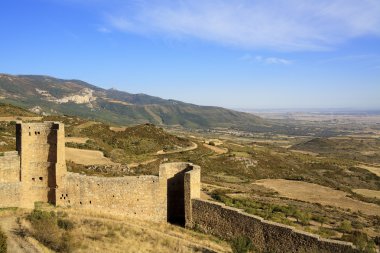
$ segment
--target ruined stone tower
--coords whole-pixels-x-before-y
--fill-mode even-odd
[[[27,207],[33,206],[35,202],[39,201],[43,202],[56,203],[56,190],[66,172],[64,142],[64,128],[63,124],[54,122],[47,122],[43,123],[16,123],[16,149],[20,158],[19,181],[22,182],[21,189],[21,205]]]

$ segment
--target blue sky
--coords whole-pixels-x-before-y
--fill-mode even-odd
[[[233,108],[355,108],[359,109],[380,108],[380,0],[171,0],[1,0],[0,5],[0,72],[14,74],[43,74],[61,78],[78,79],[106,88],[114,88],[134,93],[142,93],[204,105],[216,105]]]

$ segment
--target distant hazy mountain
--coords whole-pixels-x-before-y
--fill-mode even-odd
[[[0,74],[0,101],[23,107],[35,112],[45,114],[63,114],[72,115],[104,121],[117,124],[135,124],[148,122],[159,125],[180,125],[186,127],[195,128],[231,127],[242,128],[265,127],[265,120],[248,113],[239,112],[218,107],[196,105],[173,100],[167,100],[157,97],[141,94],[133,94],[113,89],[106,90],[79,80],[64,80],[46,76],[21,75],[17,76],[4,74]]]

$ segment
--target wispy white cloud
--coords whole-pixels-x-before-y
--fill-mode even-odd
[[[98,32],[103,33],[111,33],[111,30],[103,26],[99,27],[97,29]]]
[[[326,59],[320,62],[323,63],[331,62],[348,61],[359,61],[363,60],[368,61],[380,60],[380,56],[375,54],[359,54],[355,55],[349,55],[337,57]]]
[[[237,0],[233,1],[227,0],[180,0],[176,1],[168,0],[153,1],[143,0],[129,1],[127,7],[124,1],[116,1],[116,9],[108,11],[106,18],[107,24],[122,31],[151,35],[152,34],[177,38],[189,37],[242,48],[260,48],[290,51],[301,50],[308,51],[323,50],[331,48],[350,39],[367,35],[380,36],[380,0],[318,0],[310,1],[288,0]]]
[[[288,65],[292,64],[292,61],[286,59],[275,57],[269,57],[257,56],[253,56],[249,54],[246,54],[239,58],[240,60],[245,61],[251,62],[255,62],[268,65]]]

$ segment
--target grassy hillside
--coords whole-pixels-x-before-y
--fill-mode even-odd
[[[0,103],[0,117],[4,117],[21,116],[25,116],[29,117],[38,116],[38,115],[22,108],[18,107],[8,104],[4,104]]]

